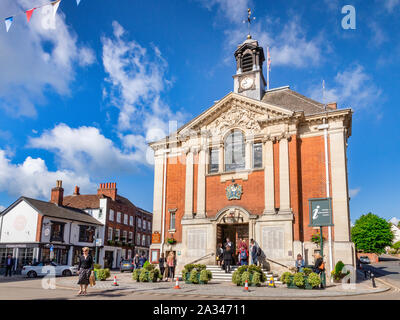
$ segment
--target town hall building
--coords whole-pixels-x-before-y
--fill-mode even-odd
[[[255,239],[263,251],[269,268],[278,270],[281,265],[293,266],[297,254],[302,254],[308,265],[314,262],[313,255],[321,249],[311,238],[319,233],[319,228],[310,225],[310,199],[329,199],[331,205],[332,225],[323,228],[324,257],[329,275],[331,266],[340,260],[346,264],[355,265],[355,249],[350,237],[350,221],[347,164],[347,148],[352,126],[352,109],[338,109],[336,103],[323,104],[306,97],[286,87],[265,90],[266,82],[263,74],[264,50],[250,35],[237,49],[234,55],[237,63],[236,73],[233,77],[234,92],[229,93],[204,112],[164,139],[149,144],[155,153],[154,184],[153,231],[150,258],[155,263],[162,252],[175,251],[179,271],[188,263],[216,264],[215,254],[217,245],[230,238],[236,251],[239,239],[243,239],[248,244],[250,239]]]

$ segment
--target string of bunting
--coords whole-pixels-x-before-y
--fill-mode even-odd
[[[22,13],[18,13],[10,16],[6,18],[5,19],[6,32],[8,32],[11,26],[14,21],[15,17],[23,14],[26,15],[27,20],[28,24],[35,10],[39,9],[46,6],[52,6],[53,8],[53,16],[55,17],[57,11],[60,4],[61,0],[56,0],[49,3],[43,5],[37,6],[25,11]],[[78,7],[81,1],[82,0],[76,0],[77,5]]]

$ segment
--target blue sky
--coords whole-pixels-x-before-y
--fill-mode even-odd
[[[55,30],[43,29],[43,8],[35,11],[29,24],[23,15],[16,16],[8,34],[3,23],[0,27],[0,206],[6,207],[22,194],[48,200],[50,189],[60,177],[64,181],[65,194],[71,194],[74,186],[79,184],[82,193],[93,193],[100,182],[117,182],[119,193],[145,209],[152,210],[153,172],[146,143],[168,133],[168,121],[176,121],[180,125],[197,115],[233,89],[232,76],[235,72],[234,49],[246,38],[247,28],[242,22],[250,5],[256,18],[251,34],[264,46],[270,45],[272,62],[271,87],[289,86],[302,94],[321,100],[321,82],[325,79],[327,100],[338,100],[339,107],[350,107],[354,110],[352,135],[349,141],[349,187],[351,191],[351,217],[353,221],[362,214],[371,211],[386,218],[399,217],[399,171],[400,137],[398,132],[400,69],[400,40],[395,30],[400,30],[400,0],[338,1],[333,0],[307,1],[202,0],[179,1],[83,0],[77,8],[75,0],[62,0],[57,13]],[[45,0],[2,0],[0,4],[0,19],[49,2]],[[343,5],[352,4],[356,10],[356,30],[344,30],[341,25]]]

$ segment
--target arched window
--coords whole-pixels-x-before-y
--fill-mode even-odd
[[[225,171],[231,171],[245,168],[245,153],[244,136],[240,130],[235,130],[225,139]]]
[[[252,54],[248,53],[244,55],[242,59],[242,72],[246,72],[254,70],[253,69],[253,59]]]

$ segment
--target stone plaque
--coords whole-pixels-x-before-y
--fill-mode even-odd
[[[277,227],[262,227],[262,247],[267,257],[276,258],[280,258],[284,257],[284,232],[283,228]]]
[[[199,258],[204,256],[208,253],[206,252],[207,246],[207,240],[206,242],[207,233],[205,229],[189,229],[187,234],[188,242],[187,240],[188,246],[187,248],[188,252],[188,257]]]

